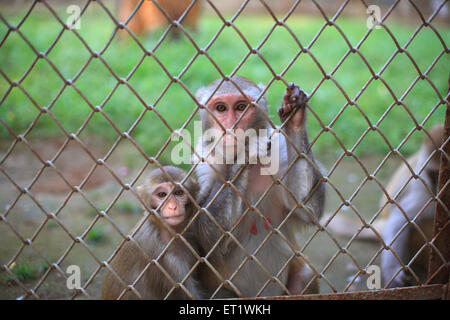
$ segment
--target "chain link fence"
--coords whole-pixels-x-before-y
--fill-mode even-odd
[[[448,27],[437,18],[448,11],[448,1],[433,2],[426,12],[418,1],[387,1],[379,3],[384,12],[378,16],[370,1],[342,1],[333,10],[325,1],[294,1],[283,3],[283,8],[271,1],[242,0],[227,19],[218,1],[188,1],[182,14],[174,18],[162,1],[151,1],[167,21],[167,26],[157,31],[152,42],[130,29],[129,25],[146,1],[138,1],[126,20],[119,20],[117,2],[100,0],[79,2],[73,12],[65,11],[69,3],[42,0],[22,2],[11,11],[6,4],[0,13],[2,28],[0,47],[1,63],[0,120],[2,128],[0,162],[2,193],[0,200],[1,279],[6,299],[99,298],[101,282],[108,271],[124,286],[120,298],[129,293],[142,298],[135,286],[151,267],[172,285],[165,297],[180,289],[188,298],[195,298],[185,283],[208,268],[221,282],[205,298],[217,298],[224,287],[236,297],[247,298],[234,280],[248,262],[268,277],[255,296],[260,297],[269,285],[279,286],[284,295],[280,299],[448,298],[450,252],[449,207],[449,138],[450,122],[447,83],[436,83],[435,70],[449,68]],[[304,199],[298,199],[284,182],[295,161],[255,200],[246,198],[235,185],[245,166],[228,182],[216,171],[223,184],[210,204],[227,188],[234,190],[246,208],[241,218],[228,231],[208,206],[202,208],[190,194],[196,212],[182,232],[172,236],[163,250],[152,258],[134,237],[152,215],[163,224],[159,210],[150,209],[137,190],[150,167],[164,169],[173,146],[170,137],[179,136],[183,130],[192,128],[196,116],[204,107],[195,96],[195,90],[205,84],[196,62],[202,58],[221,82],[232,81],[240,92],[245,91],[232,80],[247,68],[246,63],[255,57],[270,75],[258,100],[275,88],[284,88],[292,81],[301,81],[290,73],[298,59],[307,57],[315,67],[316,80],[308,89],[307,120],[314,123],[309,147],[327,169],[319,169],[306,152],[297,151],[296,161],[307,158],[321,178]],[[327,197],[335,198],[325,208],[325,217],[319,220],[310,213],[310,225],[296,244],[281,231],[297,208],[308,210],[307,202],[322,183],[327,186]],[[295,203],[286,218],[276,227],[258,206],[276,183]],[[148,262],[131,284],[114,269],[112,262],[128,243],[134,243]],[[207,216],[223,233],[208,253],[200,251],[186,235],[201,215]],[[161,261],[171,245],[180,240],[196,261],[182,279],[176,280]],[[265,224],[266,237],[250,252],[243,246],[235,232],[251,210]],[[271,237],[282,237],[292,254],[275,274],[257,255]],[[214,250],[220,250],[220,241],[230,241],[246,256],[236,269],[227,275],[212,260]],[[259,5],[258,15],[270,20],[270,28],[256,41],[248,39],[239,19],[247,15],[246,7]],[[218,56],[214,48],[222,46],[221,35],[232,30],[245,49],[242,59],[228,71],[227,58]],[[199,4],[219,26],[203,46],[196,38],[208,25],[200,23],[195,28],[184,26],[184,18]],[[380,256],[391,251],[400,267],[383,285],[366,286],[366,279],[371,278],[371,267],[380,265]],[[280,28],[288,34],[287,46],[295,48],[295,55],[282,67],[273,67],[270,52],[283,55],[277,48],[266,48],[272,37]],[[386,72],[401,55],[416,74],[401,92],[387,79]],[[443,123],[445,118],[442,141],[437,141],[420,166],[414,166],[408,155],[419,149],[420,139],[432,139],[432,121]],[[99,50],[83,21],[90,11],[101,14],[111,32]],[[281,276],[299,258],[311,274],[298,293],[293,294]],[[409,49],[426,29],[437,40],[439,50],[427,64]],[[133,77],[144,65],[149,58],[166,80],[163,84],[151,80],[155,73],[146,74],[149,83],[158,93],[150,99]],[[394,49],[381,63],[367,58],[364,49],[377,45],[369,40],[380,30],[385,32]],[[322,22],[308,42],[303,41],[292,25],[304,8]],[[369,23],[361,36],[347,35],[349,27],[342,27],[340,20],[356,5],[368,14],[359,23]],[[367,75],[364,85],[348,91],[346,81],[359,72],[339,74],[351,56],[358,56]],[[82,85],[84,75],[93,63],[106,69],[111,90],[105,95],[96,96],[97,79]],[[374,82],[382,84],[392,102],[378,107],[383,110],[375,118],[360,101],[370,92],[371,100],[379,99],[371,88]],[[401,198],[412,183],[419,183],[426,192],[424,204],[411,216]],[[397,38],[394,17],[405,6],[420,22],[407,37]],[[414,230],[420,247],[405,261],[393,245],[407,228]],[[316,106],[326,83],[332,83],[343,100],[343,105],[328,99],[326,108],[333,109],[333,116],[325,120]],[[400,227],[389,240],[383,235],[386,225],[379,227],[383,213],[389,206],[398,208],[403,220]],[[39,32],[52,34],[52,38],[43,49],[38,39],[27,35],[27,21],[34,19],[41,23],[52,18],[53,29]],[[365,121],[360,136],[349,145],[338,125],[353,126],[348,109],[354,110]],[[379,143],[389,150],[375,162],[358,150],[373,133],[380,135]],[[425,82],[433,95],[421,118],[414,113],[414,101],[408,100]],[[384,125],[399,109],[404,111],[406,133],[393,142],[389,126]],[[324,62],[322,54],[337,44],[324,38],[331,28],[345,48],[336,63]],[[126,46],[133,46],[139,54],[132,57],[133,67],[124,74],[110,50],[116,50],[127,59]],[[191,138],[181,140],[198,158],[187,168],[188,174],[184,179],[172,183],[183,188],[201,161]],[[316,147],[324,136],[331,136],[337,157],[324,160]],[[399,163],[407,167],[401,185],[394,194],[386,184]],[[172,62],[159,51],[167,42],[175,49],[183,41],[189,44],[187,64],[182,52],[175,52]],[[67,119],[55,110],[69,89],[76,99]],[[439,157],[440,163],[437,193],[427,176],[433,159]],[[400,273],[407,273],[412,287],[386,290]],[[431,237],[421,222],[427,210],[437,208]],[[66,52],[67,34],[77,39],[77,52],[68,52],[64,62],[53,52]],[[43,63],[58,81],[33,78],[33,71]],[[11,50],[10,39],[15,38],[33,59],[23,64],[23,52]],[[81,267],[81,284],[69,289],[73,274],[69,266]],[[81,67],[70,78],[65,67],[78,54]],[[421,276],[414,265],[428,251],[426,277]],[[171,99],[174,85],[183,92],[173,107],[163,101]],[[337,221],[352,216],[342,224],[357,225],[346,236]],[[40,83],[38,93],[28,90],[30,77]],[[360,170],[360,178],[349,191],[346,184]],[[127,110],[127,99],[140,106],[137,113]],[[131,93],[125,101],[118,99],[124,86]],[[272,129],[277,127],[273,115],[265,115]],[[150,136],[137,135],[141,127],[149,127]],[[111,140],[98,139],[104,127]],[[26,101],[30,109],[21,109],[17,102]],[[370,201],[368,213],[358,204]],[[39,129],[52,125],[57,134]],[[245,28],[259,28],[253,19]],[[367,191],[377,195],[360,200]],[[186,118],[173,120],[187,109]],[[66,21],[67,13],[74,13],[74,20]],[[295,150],[294,146],[281,127],[281,132]],[[74,169],[85,167],[74,177]],[[10,98],[20,93],[21,100]],[[126,126],[121,118],[131,119]],[[378,196],[385,199],[378,205]],[[343,180],[334,179],[341,173]]]

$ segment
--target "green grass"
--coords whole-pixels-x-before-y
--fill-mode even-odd
[[[93,106],[102,106],[104,112],[115,124],[119,132],[127,132],[144,111],[143,118],[130,134],[142,146],[149,156],[154,156],[170,136],[170,131],[153,111],[145,111],[144,104],[153,105],[173,130],[182,126],[195,109],[193,101],[180,84],[173,84],[161,95],[169,82],[169,77],[153,57],[145,56],[142,50],[129,36],[121,39],[116,35],[110,44],[106,46],[114,28],[108,16],[94,3],[82,18],[80,34],[93,51],[105,50],[100,58],[92,58],[87,65],[90,54],[79,39],[70,31],[65,31],[47,55],[48,59],[59,71],[65,79],[74,79],[74,86],[66,86],[46,59],[39,59],[17,32],[11,32],[0,48],[0,69],[12,81],[19,81],[34,62],[33,68],[20,83],[38,106],[50,108],[51,113],[68,133],[76,133],[89,115],[93,116],[80,134],[82,140],[93,134],[115,140],[119,134],[100,112],[93,113],[86,100]],[[331,127],[346,149],[352,148],[370,124],[376,124],[395,149],[417,122],[428,128],[444,119],[444,103],[435,108],[441,99],[427,80],[419,80],[403,100],[410,112],[398,104],[387,111],[394,101],[393,94],[399,99],[419,74],[406,53],[397,55],[382,74],[383,81],[392,89],[392,94],[381,80],[372,81],[356,101],[358,106],[344,106],[347,101],[345,95],[353,101],[372,75],[358,53],[351,53],[333,75],[340,88],[331,80],[324,80],[319,68],[310,55],[303,53],[294,59],[300,49],[287,30],[278,26],[259,51],[275,73],[280,74],[295,59],[283,77],[288,81],[295,82],[309,93],[321,83],[309,102],[323,124]],[[27,96],[17,86],[8,92],[10,86],[4,77],[0,76],[0,98],[7,94],[0,107],[0,116],[16,134],[22,134],[32,125],[28,138],[33,139],[63,135],[62,131],[49,114],[41,114]],[[178,76],[192,59],[192,64],[181,76],[182,83],[191,92],[219,77],[219,72],[203,54],[195,58],[196,50],[188,39],[183,35],[179,41],[165,39],[154,53],[173,76]],[[208,50],[209,54],[225,75],[233,72],[250,50],[232,27],[226,27]],[[19,30],[27,37],[38,52],[46,52],[62,28],[46,9],[33,10]],[[407,48],[422,73],[440,55],[450,40],[449,28],[436,26],[445,42],[444,46],[431,28],[423,28]],[[336,28],[329,26],[309,49],[328,75],[348,51],[348,46]],[[359,49],[375,73],[379,73],[396,49],[395,43],[384,29],[373,31]],[[251,46],[258,47],[274,24],[269,16],[247,16],[238,17],[235,24]],[[320,17],[293,16],[286,22],[303,46],[308,46],[325,21]],[[267,85],[273,77],[272,72],[258,55],[252,54],[243,63],[237,73]],[[215,16],[205,16],[201,20],[197,31],[190,34],[200,48],[206,47],[221,26],[220,20]],[[340,17],[336,22],[354,48],[367,31],[365,19]],[[427,76],[441,96],[445,96],[450,65],[449,55],[444,53]],[[356,148],[357,154],[370,154],[388,151],[388,147],[381,135],[371,130]],[[278,125],[276,111],[285,88],[281,81],[275,81],[267,91],[271,118]],[[417,27],[413,25],[403,25],[392,20],[387,24],[401,46],[405,45]],[[314,145],[316,151],[343,151],[330,131],[319,136]],[[400,150],[408,154],[416,148],[423,135],[415,133]],[[161,32],[139,38],[146,49],[154,49]],[[312,139],[320,133],[321,126],[315,116],[309,114],[308,123]],[[3,12],[3,16],[12,24],[16,24],[24,14]],[[124,78],[132,74],[128,82],[133,89],[119,83],[102,61],[107,63],[117,77]],[[9,140],[13,137],[0,123],[0,138]],[[0,40],[6,35],[7,27],[0,24]],[[67,14],[61,9],[60,17],[65,22]],[[168,160],[168,150],[162,154],[162,158]]]
[[[123,201],[119,201],[115,204],[114,208],[122,212],[127,213],[141,213],[143,209],[142,209],[141,205],[140,205],[137,203],[125,200],[121,200]]]
[[[87,242],[92,244],[96,244],[104,240],[105,240],[106,236],[107,236],[105,230],[104,232],[103,228],[94,226],[88,233],[87,236]]]
[[[11,270],[14,275],[19,281],[24,282],[34,280],[36,279],[50,267],[44,262],[38,267],[28,262],[21,262],[14,265]],[[5,282],[13,284],[17,284],[16,283],[13,277],[8,274],[5,279]]]

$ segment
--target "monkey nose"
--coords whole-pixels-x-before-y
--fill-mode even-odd
[[[172,211],[176,211],[177,209],[177,205],[173,203],[168,203],[167,205],[167,209]]]

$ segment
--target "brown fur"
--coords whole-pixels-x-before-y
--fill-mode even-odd
[[[141,299],[161,299],[166,298],[173,286],[173,282],[151,261],[157,259],[162,268],[167,272],[175,283],[180,283],[185,278],[196,261],[195,256],[182,240],[178,238],[172,241],[165,253],[161,256],[172,237],[170,232],[160,220],[152,215],[148,218],[144,217],[133,230],[138,229],[133,238],[138,245],[131,241],[127,241],[112,260],[110,266],[118,276],[108,270],[102,285],[102,299],[136,299],[140,297],[131,289],[121,296],[126,287],[133,284],[144,270],[148,267],[143,275],[133,286],[139,293]],[[138,189],[146,205],[155,210],[150,201],[152,192],[159,184],[169,182],[181,182],[187,172],[175,167],[165,166],[164,171],[169,175],[170,179],[159,169],[153,170],[143,186]],[[183,284],[194,298],[200,298],[202,294],[196,279],[196,272],[193,272]],[[197,195],[198,187],[194,178],[190,178],[183,184],[194,199]],[[179,288],[171,293],[167,298],[174,299],[184,299],[190,297],[186,292]],[[195,239],[191,230],[187,230],[182,235],[191,246],[196,250]],[[194,210],[191,203],[185,213],[187,213],[183,226],[188,222]]]
[[[424,246],[432,237],[435,208],[435,202],[429,202],[436,193],[441,153],[437,150],[420,174],[419,173],[432,152],[441,146],[444,129],[443,125],[436,125],[430,131],[431,141],[427,134],[419,151],[406,160],[412,170],[421,177],[421,180],[411,179],[412,173],[406,164],[402,163],[392,177],[386,188],[387,193],[404,211],[410,220],[414,219],[416,223],[422,232],[412,225],[406,227],[392,245],[393,249],[406,265],[422,248],[420,253],[411,264],[412,269],[419,279],[419,283],[426,281],[430,248]],[[418,284],[414,277],[403,271],[391,281],[395,273],[401,266],[394,255],[385,250],[381,255],[382,269],[385,282],[391,287],[397,287],[412,284]],[[396,204],[387,204],[382,212],[385,221],[383,229],[383,239],[388,245],[406,222],[406,220]],[[379,205],[384,207],[388,198],[383,194]],[[417,216],[422,209],[421,215]],[[423,186],[424,181],[427,187]]]

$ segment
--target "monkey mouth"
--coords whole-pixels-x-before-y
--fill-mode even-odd
[[[169,225],[174,226],[179,225],[182,221],[183,223],[185,215],[183,214],[177,214],[179,215],[175,215],[163,217],[163,218]]]
[[[164,216],[162,217],[166,220],[168,219],[177,218],[184,217],[184,214],[180,214],[176,215]]]
[[[176,214],[168,216],[161,216],[165,219],[175,218],[184,217],[184,213],[179,213],[181,214]]]

